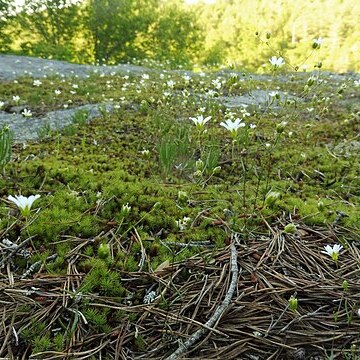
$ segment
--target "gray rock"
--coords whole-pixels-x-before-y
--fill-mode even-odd
[[[239,96],[232,96],[222,97],[222,96],[215,98],[218,101],[224,105],[228,108],[239,108],[243,105],[251,105],[263,107],[269,107],[273,108],[278,107],[287,100],[299,102],[303,100],[299,98],[285,93],[286,92],[276,91],[279,95],[279,99],[274,99],[268,94],[272,91],[258,90],[253,90],[250,94],[246,94]]]
[[[27,118],[18,113],[11,114],[4,112],[0,112],[0,129],[5,125],[8,125],[13,134],[14,142],[19,143],[29,140],[33,140],[37,139],[42,131],[59,130],[73,123],[77,113],[83,111],[86,116],[85,121],[88,122],[93,118],[101,116],[102,111],[101,108],[108,112],[112,111],[112,105],[106,104],[88,104],[74,108],[49,112],[45,116],[38,118]]]
[[[20,56],[0,54],[0,80],[13,80],[22,76],[29,76],[37,78],[46,76],[57,75],[85,77],[93,73],[100,73],[109,74],[113,72],[118,73],[142,73],[152,71],[144,67],[134,65],[124,64],[109,66],[84,65],[71,63],[63,61],[45,59],[26,56]]]

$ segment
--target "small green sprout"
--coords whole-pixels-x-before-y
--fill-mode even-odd
[[[318,209],[320,212],[324,210],[325,208],[324,202],[323,201],[319,201],[317,204]]]
[[[289,306],[290,310],[295,311],[297,310],[298,306],[298,298],[297,300],[296,296],[292,295],[289,299]]]
[[[182,205],[186,205],[188,201],[189,198],[187,193],[184,191],[180,191],[182,190],[178,191],[178,202]]]
[[[265,201],[265,205],[269,206],[270,207],[274,205],[278,201],[276,200],[280,199],[281,194],[278,192],[274,191],[270,191],[266,196]]]
[[[297,228],[295,224],[291,223],[290,223],[288,224],[284,227],[284,229],[285,233],[292,234],[296,233]]]
[[[130,207],[128,203],[127,203],[123,205],[122,206],[121,211],[121,215],[125,218],[130,214],[131,210],[131,205]]]
[[[287,122],[286,121],[282,121],[282,122],[277,124],[276,127],[276,132],[279,134],[283,133],[287,124]]]
[[[101,243],[99,246],[98,250],[98,254],[99,258],[104,259],[104,260],[108,258],[109,258],[110,254],[110,249],[109,245],[105,243]]]

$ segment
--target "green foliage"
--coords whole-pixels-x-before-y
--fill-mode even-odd
[[[65,342],[64,336],[63,335],[59,333],[60,334],[55,335],[53,340],[54,346],[54,350],[56,351],[60,351],[64,348]]]
[[[92,292],[97,291],[104,295],[109,296],[124,296],[125,290],[121,283],[119,273],[116,271],[109,270],[105,261],[98,259],[88,259],[81,264],[84,269],[89,269],[82,286],[81,292]]]
[[[147,344],[144,339],[141,335],[137,335],[135,338],[135,346],[137,351],[144,351],[146,348]]]
[[[177,146],[175,142],[174,142],[172,138],[167,137],[163,139],[159,145],[159,155],[160,167],[162,170],[163,176],[166,177],[169,175],[174,163],[177,153]]]
[[[29,228],[29,232],[37,235],[38,239],[46,243],[50,241],[53,241],[66,231],[72,232],[78,236],[95,236],[98,232],[98,226],[96,218],[88,214],[82,213],[86,210],[87,206],[83,199],[66,190],[57,192],[55,197],[51,206],[43,210],[39,215],[39,221],[32,224]],[[43,225],[47,223],[47,227]]]
[[[250,0],[235,0],[230,2],[226,0],[218,0],[211,5],[200,4],[194,7],[194,11],[198,14],[200,23],[204,29],[205,37],[203,50],[200,54],[203,62],[207,64],[218,63],[226,64],[230,63],[242,69],[257,70],[273,55],[280,53],[294,69],[297,65],[301,69],[305,66],[312,69],[316,62],[325,58],[324,65],[327,69],[339,71],[354,70],[359,72],[359,62],[356,58],[355,52],[357,39],[360,33],[360,27],[357,20],[360,15],[360,6],[351,0],[329,3],[325,1],[313,2],[303,2],[299,9],[298,2],[294,0],[283,3],[262,0],[255,3]],[[324,44],[313,50],[312,41],[320,36],[324,38]],[[310,54],[314,55],[313,63],[307,61]],[[254,36],[257,32],[261,37]],[[335,26],[333,19],[337,19]]]
[[[196,14],[183,8],[176,2],[166,1],[168,2],[161,2],[155,9],[155,20],[148,28],[147,32],[142,35],[140,39],[142,45],[148,58],[154,59],[173,65],[182,65],[189,66],[191,61],[199,49],[202,38],[199,28],[196,24]]]
[[[12,40],[23,53],[37,56],[54,58],[64,60],[88,62],[92,60],[98,63],[121,62],[137,59],[147,58],[159,61],[165,61],[172,65],[190,64],[196,51],[199,47],[201,36],[200,30],[196,24],[196,15],[183,8],[176,2],[170,2],[159,0],[91,0],[75,2],[69,4],[67,0],[46,1],[26,0],[21,12],[17,13],[12,26]],[[10,45],[10,36],[7,41]]]
[[[231,64],[241,69],[260,70],[271,56],[280,55],[285,58],[289,67],[293,69],[311,68],[325,58],[323,66],[327,69],[341,71],[352,70],[359,71],[359,59],[356,45],[360,32],[360,28],[357,20],[360,15],[360,5],[350,0],[328,3],[321,1],[317,3],[308,2],[302,3],[300,9],[297,1],[293,0],[283,3],[264,1],[236,1],[218,0],[212,4],[200,2],[196,5],[186,5],[180,0],[93,0],[79,1],[70,5],[67,0],[46,1],[26,0],[23,11],[16,13],[9,11],[12,1],[2,0],[0,8],[0,26],[2,30],[0,50],[20,50],[26,54],[84,62],[112,63],[148,59],[160,61],[170,66],[184,65],[190,68],[196,60],[207,65]],[[324,40],[324,44],[313,47],[313,40],[321,36]],[[333,23],[334,18],[338,20],[335,27]]]
[[[99,332],[103,332],[108,333],[111,329],[109,325],[108,326],[108,322],[107,318],[110,311],[110,309],[104,308],[97,309],[92,307],[88,307],[82,310],[85,317],[91,326],[92,326]]]
[[[145,32],[151,20],[151,14],[150,9],[156,0],[148,1],[136,0],[138,1],[126,0],[88,0],[87,11],[86,26],[89,33],[90,45],[93,49],[94,58],[98,63],[116,62],[121,60],[126,61],[139,54],[136,53],[135,40],[138,33]]]
[[[52,57],[63,60],[74,60],[77,51],[73,40],[81,27],[80,18],[80,7],[65,0],[47,0],[43,1],[31,0],[26,0],[21,12],[16,16],[16,20],[19,24],[22,30],[27,36],[22,38],[27,40],[21,41],[20,46],[25,53],[41,57]]]
[[[7,30],[12,20],[13,16],[12,14],[13,2],[12,0],[0,0],[0,51],[8,51],[10,48],[10,35]]]
[[[46,351],[48,351],[52,349],[52,343],[50,338],[48,335],[44,335],[42,336],[36,336],[33,341],[33,352],[36,353]]]
[[[0,131],[0,171],[2,172],[4,169],[7,163],[9,163],[11,158],[12,135],[8,126],[3,126],[3,127]]]

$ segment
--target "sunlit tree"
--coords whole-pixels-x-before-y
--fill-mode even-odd
[[[20,25],[20,30],[22,37],[21,46],[24,51],[39,56],[53,56],[59,59],[71,59],[75,50],[74,45],[74,39],[76,35],[81,29],[81,23],[79,13],[79,7],[80,1],[71,0],[26,0],[21,10],[17,15],[17,20]]]
[[[146,33],[142,34],[142,44],[148,57],[161,61],[166,61],[170,64],[177,65],[188,65],[200,51],[201,43],[203,39],[203,35],[197,23],[196,14],[182,7],[180,3],[175,1],[163,1],[154,11],[155,16],[154,20],[149,27]]]
[[[89,34],[89,43],[93,50],[95,60],[100,63],[112,61],[122,61],[130,59],[138,54],[135,41],[139,33],[146,32],[153,19],[153,15],[152,11],[158,0],[150,0],[146,1],[138,0],[89,0],[87,6],[86,29]]]
[[[8,33],[7,34],[6,29],[12,16],[12,10],[11,12],[12,6],[11,7],[12,1],[8,0],[0,0],[0,49],[1,51],[8,50],[10,47],[10,37]]]

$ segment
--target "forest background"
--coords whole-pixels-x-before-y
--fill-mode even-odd
[[[282,56],[293,70],[307,70],[320,65],[324,69],[337,72],[360,71],[360,2],[352,0],[285,1],[277,0],[217,0],[212,2],[198,1],[191,4],[181,0],[23,0],[21,5],[18,1],[0,0],[0,53],[12,53],[64,60],[72,62],[109,64],[130,62],[139,64],[144,61],[164,64],[168,67],[184,67],[189,69],[199,66],[229,67],[245,71],[261,72],[268,58],[275,55]],[[314,39],[321,39],[321,51],[316,52],[316,61],[308,64]]]

